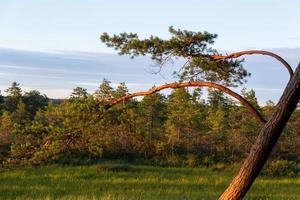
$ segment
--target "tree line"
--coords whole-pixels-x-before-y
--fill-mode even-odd
[[[4,166],[39,165],[49,163],[88,163],[95,162],[100,159],[121,159],[142,161],[157,165],[180,166],[194,166],[203,165],[208,166],[218,163],[225,163],[238,162],[247,156],[249,150],[258,135],[261,125],[246,109],[220,91],[212,89],[207,89],[207,95],[199,88],[192,90],[184,88],[173,89],[170,94],[156,93],[140,99],[127,100],[107,109],[107,105],[112,101],[128,94],[128,89],[125,83],[120,83],[115,89],[105,78],[93,94],[89,94],[86,89],[79,87],[75,88],[68,99],[57,101],[51,100],[37,91],[24,92],[15,81],[6,91],[7,96],[0,95],[0,112],[1,116],[0,133],[0,162]],[[299,155],[300,135],[300,110],[296,109],[272,155],[273,159],[292,161],[298,163],[300,159]],[[263,107],[258,104],[255,92],[244,88],[240,94],[250,103],[268,120],[275,106],[273,102],[269,100]]]

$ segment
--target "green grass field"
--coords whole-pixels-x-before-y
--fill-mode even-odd
[[[193,199],[216,199],[225,188],[233,175],[231,172],[214,171],[210,169],[198,168],[193,169],[189,168],[170,168],[117,164],[97,164],[88,166],[59,166],[53,165],[34,168],[26,168],[0,172],[0,199],[78,199],[101,199],[105,200],[112,199],[139,199],[143,200],[152,199],[168,199],[172,200]],[[300,178],[274,178],[260,177],[256,182],[246,197],[246,199],[300,199]]]

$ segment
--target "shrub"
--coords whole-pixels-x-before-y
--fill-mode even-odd
[[[201,160],[201,165],[208,167],[214,164],[215,164],[215,163],[214,159],[208,156],[206,156],[202,159]]]
[[[0,167],[6,158],[7,160],[8,155],[9,157],[10,149],[10,144],[1,144],[0,142]]]
[[[169,155],[167,156],[166,157],[166,162],[168,166],[184,166],[184,161],[177,155]]]
[[[186,158],[186,162],[187,166],[191,167],[195,167],[199,165],[199,160],[197,156],[193,154],[188,154]]]
[[[267,162],[262,171],[263,176],[264,175],[276,177],[283,176],[293,177],[298,175],[299,173],[300,175],[300,167],[297,163],[293,161],[283,160],[273,160]]]

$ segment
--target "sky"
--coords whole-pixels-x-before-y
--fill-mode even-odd
[[[108,48],[100,42],[99,35],[103,32],[113,33],[128,32],[136,32],[142,37],[148,37],[152,34],[165,38],[169,38],[168,27],[172,25],[176,28],[186,29],[196,31],[206,31],[218,34],[214,48],[227,52],[254,49],[261,49],[274,51],[280,54],[295,67],[299,61],[300,49],[300,5],[298,0],[243,0],[213,0],[209,1],[199,0],[147,0],[118,0],[87,0],[83,1],[75,0],[0,0],[0,88],[3,92],[13,81],[18,81],[25,90],[38,89],[45,93],[50,97],[60,98],[67,97],[75,86],[85,87],[91,92],[95,90],[103,78],[108,78],[115,85],[120,82],[126,82],[131,92],[148,89],[153,85],[174,81],[170,74],[178,66],[169,66],[159,75],[153,75],[153,64],[149,58],[140,58],[132,60],[126,56],[121,57],[113,50]],[[257,56],[248,56],[244,65],[253,74],[245,87],[255,89],[259,100],[262,103],[269,99],[277,101],[288,79],[288,75],[278,63],[267,57]]]

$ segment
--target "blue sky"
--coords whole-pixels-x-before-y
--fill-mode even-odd
[[[124,81],[129,84],[131,91],[148,88],[152,85],[172,81],[168,74],[173,70],[168,68],[162,76],[151,74],[151,61],[146,58],[131,60],[127,57],[118,57],[114,51],[105,47],[98,39],[101,32],[116,33],[127,31],[138,32],[143,38],[153,34],[165,38],[169,38],[168,27],[172,25],[178,28],[215,33],[219,35],[214,47],[227,52],[250,49],[268,49],[278,52],[294,65],[298,63],[300,48],[300,5],[298,0],[267,0],[263,1],[255,0],[248,1],[234,0],[213,0],[209,1],[193,0],[178,1],[174,0],[154,0],[150,1],[132,0],[121,1],[113,0],[108,1],[96,0],[0,0],[0,90],[4,89],[14,80],[18,81],[26,89],[38,89],[53,97],[66,97],[73,88],[79,85],[87,88],[92,92],[105,76],[115,83]],[[282,88],[289,78],[278,64],[269,58],[259,57],[248,57],[245,65],[253,75],[249,80],[247,87],[256,89],[260,102],[270,99],[277,100]],[[274,68],[276,69],[272,75],[266,78],[260,75]]]
[[[98,42],[99,33],[106,31],[112,33],[127,31],[137,32],[144,37],[152,33],[168,38],[167,28],[171,25],[182,28],[198,31],[206,30],[213,33],[217,33],[219,37],[215,46],[220,49],[238,50],[250,48],[300,47],[300,5],[298,0],[242,0],[213,0],[209,1],[203,0],[187,0],[183,1],[173,0],[153,0],[149,1],[133,0],[87,0],[83,1],[75,0],[0,0],[0,36],[1,40],[0,45],[3,47],[42,50],[74,50],[104,52],[110,51]]]

